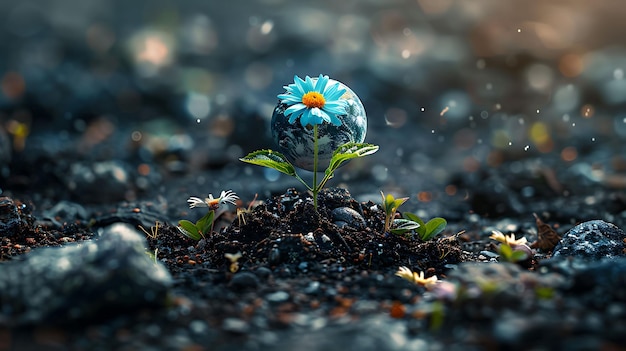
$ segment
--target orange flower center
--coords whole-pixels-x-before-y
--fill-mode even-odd
[[[325,99],[322,94],[319,93],[314,91],[312,91],[303,95],[302,99],[302,103],[309,108],[322,108],[325,104]]]

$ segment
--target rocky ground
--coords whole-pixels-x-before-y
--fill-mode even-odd
[[[214,232],[197,242],[181,234],[162,207],[151,201],[121,204],[104,212],[70,202],[63,202],[46,211],[35,210],[35,204],[21,201],[19,196],[2,198],[2,269],[0,273],[1,330],[0,345],[6,350],[45,349],[181,349],[188,350],[339,349],[348,347],[366,350],[437,349],[622,349],[626,327],[626,278],[625,240],[626,202],[622,192],[609,192],[600,184],[590,193],[550,200],[551,210],[543,209],[545,198],[526,205],[540,209],[541,219],[506,216],[491,218],[468,211],[463,220],[451,221],[445,232],[426,243],[415,237],[383,233],[384,214],[377,202],[359,202],[340,187],[321,192],[319,212],[314,210],[310,195],[291,188],[281,195],[240,205],[243,213],[221,212]],[[498,255],[497,242],[488,238],[494,229],[529,239],[533,258],[510,264]],[[394,275],[400,266],[440,278],[438,284],[425,288]],[[482,186],[471,190],[475,202],[490,198],[494,207],[502,202]],[[593,210],[582,211],[591,200],[604,204],[594,220]],[[515,188],[516,177],[502,177],[500,185]],[[450,214],[461,210],[453,203],[447,203]],[[241,253],[241,258],[233,261],[224,255]],[[503,206],[517,194],[511,191]]]

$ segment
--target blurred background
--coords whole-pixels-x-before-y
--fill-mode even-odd
[[[479,184],[484,174],[501,168],[514,174],[539,173],[554,194],[567,195],[566,179],[582,187],[599,182],[614,189],[626,189],[626,39],[626,8],[620,0],[332,0],[316,1],[276,0],[187,1],[53,0],[0,1],[0,192],[57,200],[66,198],[85,203],[130,200],[167,193],[173,183],[182,207],[187,196],[233,189],[249,200],[255,192],[264,197],[299,184],[288,177],[239,162],[239,158],[256,149],[273,147],[269,125],[277,94],[297,76],[325,74],[346,84],[360,96],[368,114],[368,142],[382,146],[378,153],[343,167],[329,186],[346,186],[355,195],[377,200],[379,190],[411,196],[414,204],[452,196],[467,197],[457,189],[472,182]],[[523,196],[542,196],[534,186],[523,185],[519,190]]]

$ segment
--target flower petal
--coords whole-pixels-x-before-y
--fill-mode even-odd
[[[293,94],[279,94],[278,97],[281,101],[281,103],[288,104],[292,104],[301,102],[302,98],[297,96]]]
[[[294,124],[298,117],[300,117],[306,110],[307,109],[303,109],[293,112],[289,118],[288,122],[291,124]]]
[[[206,202],[202,199],[197,197],[188,197],[190,198],[186,201],[188,202],[189,208],[202,207],[206,207],[208,206]]]
[[[329,80],[329,78],[328,76],[324,76],[321,74],[320,74],[315,85],[315,91],[320,92],[318,93],[324,94],[324,92],[326,88],[326,86]]]
[[[347,91],[344,89],[340,89],[338,83],[335,84],[334,84],[329,88],[328,88],[324,95],[327,99],[328,100],[337,100]]]
[[[331,113],[333,113],[339,115],[343,115],[347,114],[347,107],[345,102],[343,101],[330,101],[325,104],[323,108],[326,112]]]
[[[294,83],[296,87],[298,92],[301,94],[299,95],[303,95],[307,92],[306,87],[306,82],[296,75],[295,77],[294,75]]]
[[[340,126],[342,125],[342,121],[338,118],[336,114],[329,114],[330,118],[329,124],[330,123],[336,126]]]
[[[316,108],[312,108],[311,111],[311,115],[322,119],[322,120],[327,122],[330,123],[331,119],[329,115],[324,111],[322,109]]]
[[[305,78],[305,82],[304,87],[303,85],[304,90],[303,94],[311,91],[315,91],[314,84],[314,83],[311,77],[307,76]]]
[[[300,110],[308,108],[305,105],[301,103],[297,103],[297,104],[291,106],[285,110],[284,115],[287,116],[291,114]]]

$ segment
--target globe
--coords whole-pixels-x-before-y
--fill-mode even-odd
[[[349,142],[363,143],[365,139],[367,127],[367,119],[364,107],[357,95],[344,84],[330,78],[328,84],[339,84],[340,89],[345,89],[345,93],[339,98],[347,102],[346,114],[338,116],[342,123],[339,127],[325,122],[318,126],[318,171],[324,171],[329,164],[334,151],[343,144]],[[284,114],[289,105],[279,102],[274,110],[271,123],[272,137],[276,145],[277,151],[281,153],[294,165],[305,170],[314,171],[314,132],[312,126],[303,127],[298,119],[292,125]],[[312,79],[316,81],[317,77]]]

